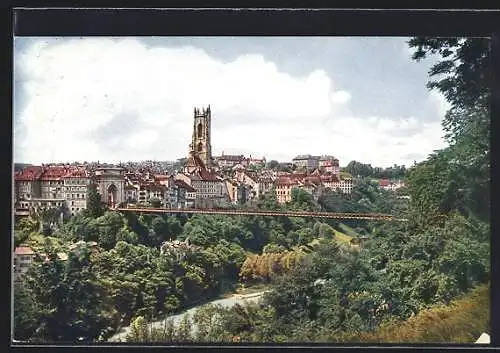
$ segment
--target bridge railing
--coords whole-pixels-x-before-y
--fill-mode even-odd
[[[341,219],[355,219],[376,220],[399,221],[406,221],[406,219],[399,219],[389,214],[371,213],[346,213],[324,212],[296,211],[284,211],[262,210],[246,210],[224,209],[207,209],[191,208],[177,209],[158,208],[128,207],[126,208],[116,208],[117,211],[126,212],[157,213],[175,213],[198,214],[215,214],[238,215],[249,215],[272,216],[301,217],[326,218]]]

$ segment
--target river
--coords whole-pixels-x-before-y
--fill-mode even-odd
[[[240,304],[242,305],[246,302],[254,302],[259,300],[266,291],[259,292],[245,295],[241,295],[235,294],[228,298],[218,299],[193,307],[180,314],[174,315],[164,318],[160,320],[154,321],[148,324],[155,328],[162,328],[167,320],[172,319],[175,326],[177,326],[185,315],[189,315],[190,318],[195,313],[197,309],[207,305],[220,305],[224,307],[230,307],[236,304]],[[109,339],[108,338],[108,342],[125,342],[127,334],[130,332],[130,326],[126,326],[128,327],[123,328]]]

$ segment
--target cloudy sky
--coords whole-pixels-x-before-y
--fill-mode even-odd
[[[243,37],[35,38],[18,37],[14,42],[14,161],[29,163],[72,161],[106,161],[173,160],[186,156],[191,137],[193,107],[212,106],[212,154],[242,154],[286,161],[299,154],[335,155],[344,166],[352,159],[384,167],[396,164],[411,165],[426,158],[429,153],[445,146],[440,122],[448,105],[442,96],[425,88],[431,60],[417,63],[411,60],[406,38],[340,37]]]

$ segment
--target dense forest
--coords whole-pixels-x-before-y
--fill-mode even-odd
[[[15,228],[15,244],[28,244],[49,256],[49,262],[39,257],[30,268],[25,281],[16,284],[14,309],[15,339],[36,342],[104,341],[122,326],[132,323],[133,330],[127,341],[273,342],[466,342],[489,330],[490,230],[490,181],[489,40],[482,38],[453,39],[415,38],[409,41],[416,61],[430,55],[439,59],[430,71],[429,88],[441,91],[452,106],[442,121],[449,146],[430,155],[426,160],[403,171],[397,165],[392,169],[397,178],[403,173],[409,200],[398,198],[397,194],[382,190],[370,179],[376,172],[361,163],[352,163],[350,174],[360,175],[350,196],[330,191],[315,200],[304,190],[293,190],[291,203],[279,205],[272,194],[260,199],[256,206],[263,209],[312,210],[389,213],[409,220],[405,222],[343,221],[320,221],[310,218],[239,216],[169,216],[122,214],[102,209],[94,189],[87,210],[58,226],[58,211],[48,212],[17,222]],[[233,290],[240,284],[251,285],[264,282],[270,289],[259,304],[228,308],[206,306],[175,328],[171,322],[160,330],[149,329],[147,322]],[[175,256],[167,256],[160,251],[161,243],[177,239],[187,245]],[[57,252],[69,252],[66,262],[57,256]],[[91,241],[98,243],[98,251],[92,250]],[[79,246],[70,250],[70,245],[81,240]],[[196,333],[189,329],[196,323]],[[356,240],[364,239],[360,247]]]

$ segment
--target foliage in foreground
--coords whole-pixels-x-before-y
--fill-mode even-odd
[[[462,298],[451,302],[448,306],[438,306],[425,310],[403,322],[395,322],[381,326],[378,330],[372,333],[362,333],[358,335],[344,336],[342,341],[347,342],[408,343],[472,343],[484,332],[490,332],[489,320],[490,316],[490,308],[489,285],[481,285]]]
[[[153,327],[142,317],[138,317],[133,321],[131,331],[126,338],[126,342],[150,342],[173,343],[196,342],[208,343],[221,342],[243,342],[266,343],[291,342],[378,343],[473,343],[481,333],[490,331],[489,324],[490,307],[489,294],[489,285],[480,285],[466,295],[445,305],[437,305],[423,311],[405,321],[387,320],[379,328],[372,332],[338,331],[320,325],[316,322],[304,320],[301,324],[288,331],[272,317],[277,313],[272,308],[252,303],[225,308],[221,306],[207,305],[197,310],[193,316],[185,316],[177,326],[172,320],[165,321],[163,325]]]

